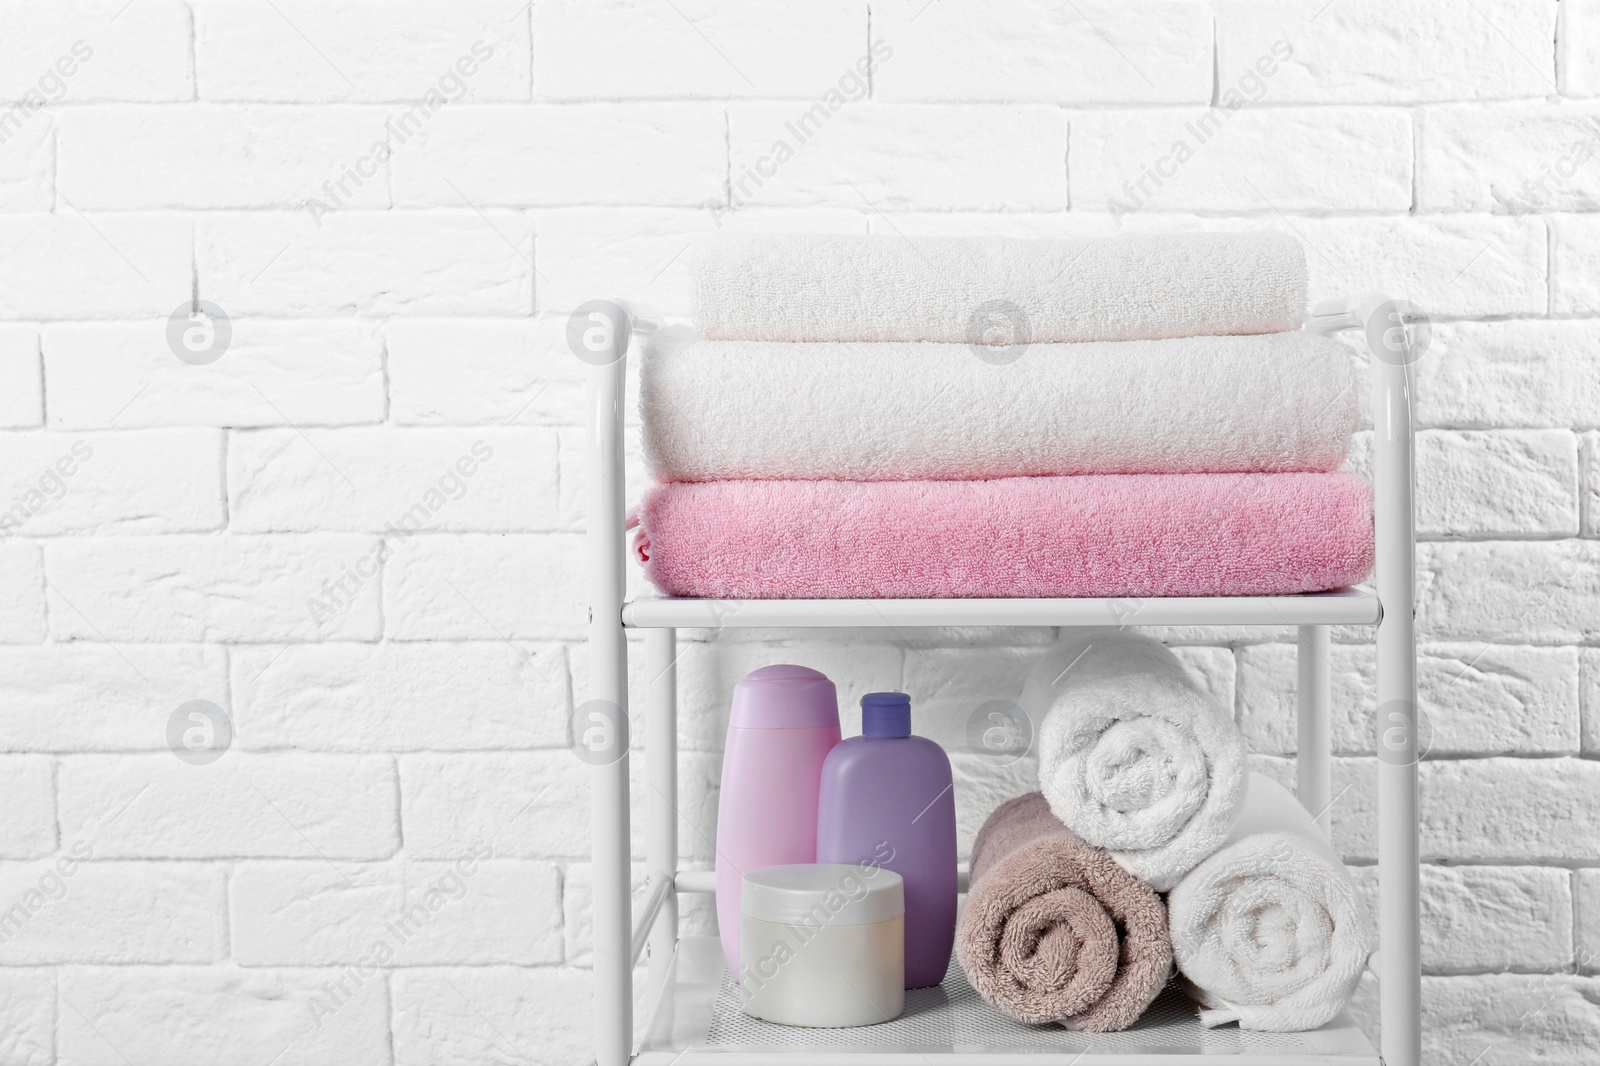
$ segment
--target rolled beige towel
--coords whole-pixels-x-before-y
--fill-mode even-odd
[[[1035,791],[1005,802],[988,817],[974,844],[968,902],[957,929],[956,954],[972,985],[987,1002],[1019,1021],[1097,1032],[1119,1031],[1133,1024],[1164,987],[1173,965],[1166,909],[1154,891],[1119,865],[1105,850],[1085,843],[1052,815],[1043,795]]]

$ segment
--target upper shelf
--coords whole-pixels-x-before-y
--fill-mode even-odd
[[[796,599],[740,600],[643,598],[623,604],[623,624],[631,628],[668,628],[1013,626],[1017,625],[1084,626],[1376,624],[1381,614],[1378,598],[1369,591],[1348,588],[1326,593],[1265,597],[1106,598],[1055,599]]]

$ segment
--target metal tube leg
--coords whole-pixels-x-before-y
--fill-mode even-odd
[[[650,885],[674,883],[678,859],[677,818],[677,765],[676,636],[674,628],[645,630],[646,727],[645,750],[647,777],[647,860]],[[670,890],[663,904],[649,937],[649,979],[650,1001],[655,1003],[666,987],[679,933],[679,910],[676,890]]]
[[[594,1049],[597,1066],[627,1066],[633,1042],[630,870],[629,764],[627,648],[621,614],[624,597],[623,552],[623,463],[621,433],[624,364],[620,361],[591,368],[588,397],[589,419],[587,466],[587,586],[589,594],[589,693],[579,710],[575,751],[591,765],[592,870],[593,877]]]
[[[1323,625],[1298,626],[1297,655],[1297,797],[1325,832],[1330,832],[1332,791],[1331,740],[1331,653],[1330,627]]]
[[[1374,368],[1376,585],[1384,613],[1377,632],[1377,788],[1379,891],[1380,1050],[1385,1066],[1421,1066],[1421,1012],[1418,803],[1418,747],[1413,610],[1412,446],[1408,365],[1374,352]]]

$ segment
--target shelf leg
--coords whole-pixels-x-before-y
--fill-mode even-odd
[[[1326,834],[1330,832],[1332,791],[1331,660],[1330,627],[1325,625],[1303,625],[1298,628],[1297,653],[1297,797]]]
[[[596,1066],[627,1066],[633,1045],[628,690],[628,652],[621,612],[625,594],[622,545],[624,473],[621,435],[624,362],[620,359],[610,364],[590,367],[588,396],[586,578],[588,593],[589,690],[574,727],[574,751],[591,766],[591,807],[593,906],[594,1051]]]
[[[646,729],[645,752],[647,779],[647,862],[650,885],[674,882],[678,860],[677,817],[678,798],[677,779],[676,631],[670,628],[645,630]],[[666,898],[649,937],[648,1002],[657,1002],[667,985],[679,932],[679,902],[675,889]]]
[[[1383,613],[1377,632],[1377,813],[1378,817],[1380,1050],[1385,1066],[1421,1066],[1421,999],[1417,692],[1415,679],[1414,556],[1410,359],[1384,358],[1374,351],[1373,372],[1375,531],[1376,551],[1375,582]]]

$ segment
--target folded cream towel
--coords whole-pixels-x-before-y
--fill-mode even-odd
[[[1328,1023],[1345,1007],[1365,968],[1370,947],[1364,914],[1342,861],[1310,816],[1287,790],[1264,775],[1250,773],[1245,802],[1224,845],[1181,880],[1168,897],[1174,950],[1179,968],[1200,992],[1203,1025],[1214,1026],[1237,1020],[1241,1028],[1272,1031],[1306,1031]]]
[[[1166,913],[1160,898],[1146,885],[1118,866],[1105,851],[1087,844],[1054,818],[1042,796],[1036,792],[1011,799],[990,814],[974,843],[968,901],[957,928],[956,955],[973,986],[986,1001],[1017,1020],[1034,1024],[1054,1022],[1073,1029],[1103,1032],[1123,1029],[1134,1023],[1162,989],[1173,965]]]
[[[1030,672],[1023,704],[1038,725],[1040,787],[1057,817],[1086,840],[1108,849],[1123,865],[1160,891],[1166,891],[1222,844],[1244,797],[1246,747],[1230,713],[1199,688],[1173,653],[1158,641],[1124,629],[1073,630]]]
[[[1307,298],[1306,261],[1297,241],[1284,233],[1197,233],[1081,239],[835,235],[727,235],[708,244],[698,271],[697,322],[709,338],[797,341],[927,341],[999,343],[1115,340],[1277,332],[1300,326]]]
[[[986,364],[964,344],[866,344],[703,341],[672,329],[655,335],[646,345],[642,366],[641,408],[647,460],[657,481],[740,479],[968,479],[1056,474],[1329,471],[1343,463],[1359,419],[1357,391],[1347,348],[1335,341],[1300,331],[1249,337],[1199,337],[1145,341],[1034,345],[1011,365]]]

